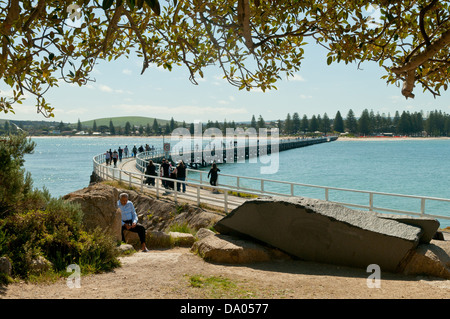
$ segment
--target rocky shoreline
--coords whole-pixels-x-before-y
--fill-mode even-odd
[[[67,201],[79,203],[85,215],[85,225],[89,228],[100,226],[120,241],[120,214],[115,207],[116,199],[121,192],[128,192],[130,200],[134,203],[139,221],[147,229],[147,245],[154,248],[167,247],[177,245],[190,248],[207,261],[232,264],[241,264],[272,260],[302,259],[311,261],[360,267],[369,263],[379,264],[389,271],[415,275],[421,274],[450,279],[450,241],[434,239],[439,223],[432,219],[387,216],[380,214],[380,218],[372,213],[365,213],[322,201],[307,199],[299,202],[295,200],[250,200],[227,215],[210,211],[188,204],[177,204],[169,200],[158,199],[148,194],[142,194],[133,190],[120,189],[103,183],[98,183],[64,196]],[[127,231],[125,235],[127,243],[139,249],[138,235]],[[194,234],[185,234],[170,230],[173,225],[183,225],[188,227]],[[286,231],[274,231],[276,224],[284,220],[286,224],[280,224],[281,229],[288,230],[290,225],[299,225],[293,230],[289,230],[294,235],[286,237]],[[316,221],[312,219],[313,211],[317,214]],[[284,235],[286,244],[279,241]],[[210,230],[214,225],[216,234]]]

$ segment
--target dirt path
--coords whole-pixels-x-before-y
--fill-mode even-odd
[[[65,279],[52,284],[36,284],[16,283],[0,289],[0,298],[9,299],[95,299],[99,298],[116,299],[136,299],[147,298],[151,299],[220,298],[247,298],[296,299],[311,298],[382,299],[417,298],[448,299],[450,295],[450,281],[424,277],[412,277],[381,273],[381,288],[368,288],[367,279],[370,274],[362,270],[300,261],[266,262],[240,266],[207,263],[187,248],[175,248],[166,250],[154,250],[148,253],[139,252],[127,257],[121,257],[122,266],[113,272],[81,277],[81,288],[69,288]]]

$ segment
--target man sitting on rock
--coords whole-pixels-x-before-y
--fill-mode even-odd
[[[149,251],[146,246],[145,241],[145,234],[146,230],[142,225],[138,224],[138,220],[133,203],[128,200],[128,194],[124,193],[120,193],[119,200],[117,204],[119,209],[121,210],[122,216],[122,241],[125,243],[124,230],[126,230],[137,233],[139,237],[142,247],[142,252],[147,252]]]

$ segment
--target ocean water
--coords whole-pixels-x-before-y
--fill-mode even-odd
[[[359,190],[441,198],[450,198],[450,139],[410,140],[401,139],[368,141],[358,140],[338,140],[334,142],[319,144],[287,151],[256,159],[255,162],[220,164],[221,173],[240,176],[239,186],[257,189],[261,187],[260,183],[244,177],[251,177],[313,185]],[[88,186],[93,167],[92,158],[96,155],[111,149],[144,145],[162,147],[163,139],[126,137],[120,138],[98,137],[68,137],[43,138],[35,137],[36,146],[34,154],[25,156],[25,169],[31,173],[36,188],[46,187],[53,196],[57,197]],[[373,195],[374,206],[420,212],[420,200],[415,199]],[[328,197],[332,200],[368,205],[369,201],[369,194],[329,190]],[[450,203],[426,201],[426,213],[450,216]],[[320,188],[294,186],[294,195],[324,199],[325,191]],[[264,181],[264,189],[276,192],[290,193],[290,185]],[[219,176],[219,184],[236,185],[236,177]],[[270,166],[272,174],[261,174],[261,168]],[[442,227],[450,226],[450,220],[440,220]]]

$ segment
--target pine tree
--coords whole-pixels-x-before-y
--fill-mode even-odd
[[[370,117],[369,112],[366,108],[362,113],[358,121],[358,129],[360,134],[364,135],[368,135],[371,133],[370,126]]]
[[[290,113],[288,113],[284,124],[284,133],[288,135],[292,133],[292,121]]]
[[[301,124],[299,115],[296,111],[293,115],[292,120],[292,129],[294,134],[298,134],[298,133],[300,130],[300,126]]]
[[[313,115],[309,124],[310,131],[313,133],[317,131],[318,131],[319,127],[316,115]]]
[[[78,120],[77,127],[77,131],[82,131],[82,126],[79,118]]]
[[[173,116],[170,121],[170,132],[173,132],[175,128],[175,122],[173,118]]]
[[[94,119],[93,126],[93,131],[96,132],[97,132],[98,128],[97,127],[96,121]]]
[[[159,125],[156,119],[156,117],[153,122],[152,128],[152,132],[153,131],[155,135],[159,135],[160,133]]]
[[[130,135],[131,133],[131,124],[127,121],[125,125],[124,132],[125,135]]]
[[[346,119],[346,127],[350,133],[357,133],[357,121],[355,117],[354,113],[352,109],[351,108],[348,112]]]
[[[111,119],[109,125],[109,130],[111,135],[115,135],[116,134],[115,132],[115,128]]]
[[[253,128],[257,129],[257,123],[254,115],[252,115],[252,117],[250,127],[254,127]]]
[[[331,131],[331,122],[327,114],[328,113],[324,113],[322,121],[322,126],[321,131],[326,134]]]
[[[15,135],[9,135],[8,137],[0,139],[0,164],[1,168],[0,173],[0,219],[14,212],[16,204],[26,197],[32,190],[32,182],[30,173],[25,173],[25,170],[22,168],[25,161],[24,159],[24,155],[33,153],[35,146],[35,142],[32,142],[30,138],[28,141],[25,132],[19,132]]]
[[[260,114],[257,125],[258,129],[263,128],[265,128],[266,127],[265,122],[261,115]]]
[[[345,132],[344,131],[344,122],[342,117],[340,111],[337,111],[337,112],[334,119],[333,124],[334,131],[341,133]]]
[[[303,131],[303,132],[305,135],[308,130],[309,125],[307,116],[305,115],[307,114],[305,114],[302,119],[300,127],[301,131]]]

